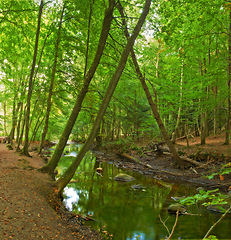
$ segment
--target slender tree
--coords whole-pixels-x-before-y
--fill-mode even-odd
[[[30,116],[30,110],[31,100],[33,88],[33,78],[35,70],[35,67],[38,49],[39,38],[41,21],[42,16],[43,4],[44,6],[43,0],[41,0],[40,3],[38,18],[38,21],[36,35],[34,50],[34,53],[32,65],[30,74],[28,90],[27,97],[26,115],[25,118],[25,138],[23,150],[22,149],[23,154],[29,156],[28,148],[29,146],[29,140]]]
[[[129,54],[133,47],[135,41],[139,33],[149,11],[150,5],[152,0],[146,0],[142,13],[134,29],[134,30],[125,47],[120,58],[118,65],[111,79],[103,99],[99,110],[88,138],[75,159],[68,169],[64,173],[55,183],[56,187],[58,188],[57,193],[59,195],[72,178],[75,172],[79,165],[89,148],[91,144],[97,135],[99,127],[107,108],[113,94],[125,67]]]
[[[52,175],[59,161],[68,140],[70,134],[81,109],[82,103],[88,90],[89,85],[95,73],[100,61],[106,42],[109,32],[111,24],[115,2],[114,0],[109,0],[109,7],[106,9],[104,17],[103,24],[97,50],[95,54],[95,56],[90,68],[85,76],[83,85],[81,90],[78,95],[75,105],[69,118],[66,125],[53,154],[50,160],[47,165],[40,169],[42,170],[40,171],[47,172]]]
[[[62,9],[59,24],[57,36],[55,50],[55,54],[51,77],[49,91],[47,101],[47,107],[45,119],[44,127],[40,143],[39,152],[40,153],[41,153],[44,143],[48,129],[49,120],[51,109],[52,102],[50,101],[52,100],[53,88],[55,77],[57,64],[59,48],[61,31],[63,19],[65,7],[65,2],[64,5]]]
[[[230,9],[229,16],[229,23],[228,40],[228,60],[227,77],[227,90],[228,94],[227,99],[227,116],[226,127],[225,144],[229,144],[230,133],[230,129],[231,113],[231,11]]]
[[[184,162],[179,156],[174,145],[171,141],[169,136],[166,130],[162,120],[158,111],[157,100],[156,92],[154,89],[155,93],[155,103],[153,100],[151,94],[145,81],[145,78],[141,72],[133,47],[131,51],[131,56],[134,64],[137,75],[138,76],[146,95],[148,101],[152,111],[153,115],[156,120],[163,137],[166,142],[167,146],[168,146],[170,151],[173,155],[173,157],[176,162],[179,166],[180,167],[184,167]],[[122,5],[121,5],[119,1],[118,8],[123,19],[124,30],[126,36],[128,40],[129,38],[129,34],[125,18],[125,16]]]

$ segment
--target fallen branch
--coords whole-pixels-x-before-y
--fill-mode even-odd
[[[185,135],[183,136],[182,136],[178,138],[175,139],[175,142],[179,140],[186,139],[188,137]],[[194,137],[195,131],[194,133],[188,134],[188,136],[190,136]]]
[[[179,209],[176,213],[176,219],[174,225],[172,229],[172,231],[169,237],[167,238],[168,240],[172,238],[170,237],[172,237],[177,224],[179,215]]]
[[[135,158],[131,156],[126,153],[122,153],[118,155],[120,155],[120,156],[132,161],[139,162],[137,163],[144,164],[142,162]]]
[[[167,221],[169,217],[164,221],[162,220],[160,214],[159,217],[161,222],[168,232],[169,236],[169,237],[164,238],[168,240],[172,238],[170,237],[172,237],[176,227],[178,221],[179,215],[179,209],[176,213],[176,219],[173,227],[171,233],[170,232],[166,224],[166,220]]]
[[[188,158],[186,157],[179,157],[183,160],[189,162],[197,166],[202,167],[206,167],[206,165],[202,163],[196,161]],[[171,153],[167,152],[163,152],[163,154],[170,156],[174,157],[173,156]]]
[[[156,170],[155,168],[148,164],[144,163],[137,159],[125,153],[121,153],[123,154],[119,154],[120,156],[125,158],[131,161],[133,161],[142,165],[151,169]]]
[[[144,163],[133,157],[125,153],[118,154],[120,155],[120,156],[125,158],[129,160],[130,161],[132,161],[140,164],[148,168],[156,171],[157,169],[150,165],[151,164]],[[201,167],[205,167],[205,165],[190,159],[185,158],[181,158],[184,160],[192,163],[196,165]],[[168,171],[162,170],[161,171],[161,172],[174,175],[176,176],[180,176],[183,174],[179,173],[176,173]],[[167,155],[172,156],[172,154],[167,152],[162,152]]]
[[[161,222],[168,232],[169,236],[170,234],[170,232],[166,224],[165,224],[169,217],[164,221],[161,219],[161,215],[159,213],[159,218]]]

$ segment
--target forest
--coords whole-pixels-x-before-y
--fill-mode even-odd
[[[192,137],[199,137],[201,146],[206,145],[208,137],[223,133],[223,145],[230,145],[231,107],[231,1],[185,0],[85,0],[78,1],[70,0],[13,0],[0,2],[0,131],[1,141],[6,141],[24,156],[30,156],[29,147],[32,142],[40,143],[37,152],[41,154],[46,143],[56,142],[55,149],[47,164],[39,170],[53,175],[68,141],[81,143],[82,147],[71,164],[55,183],[57,196],[61,196],[63,190],[71,180],[85,155],[92,145],[103,146],[110,143],[131,145],[138,142],[166,144],[177,168],[185,169],[186,161],[201,166],[199,162],[181,157],[175,146],[176,139],[186,139],[187,145]]]
[[[28,155],[29,142],[40,141],[40,153],[46,140],[59,140],[58,155],[62,153],[64,147],[68,140],[83,142],[90,138],[88,146],[97,137],[104,142],[123,140],[136,141],[140,139],[162,139],[172,146],[176,138],[193,135],[200,136],[202,145],[206,143],[206,137],[225,130],[224,144],[230,144],[230,123],[231,109],[230,102],[231,40],[230,36],[231,26],[230,3],[225,1],[155,1],[149,6],[143,6],[143,1],[108,1],[94,0],[92,1],[1,1],[1,71],[1,130],[1,135],[8,136],[9,142],[16,141],[18,151],[23,143],[23,154]],[[139,16],[142,11],[147,16]]]

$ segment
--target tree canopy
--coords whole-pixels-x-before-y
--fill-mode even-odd
[[[15,139],[19,148],[21,143],[26,140],[28,133],[28,141],[60,140],[65,127],[70,126],[69,118],[81,92],[88,81],[77,116],[71,124],[69,139],[84,142],[90,134],[111,78],[115,71],[127,42],[123,20],[126,19],[127,29],[132,32],[143,10],[143,1],[120,1],[125,13],[122,17],[116,1],[89,0],[81,1],[15,1],[0,1],[0,92],[0,130],[2,135],[8,135],[11,140]],[[204,0],[192,1],[177,0],[171,1],[157,0],[151,4],[146,20],[134,44],[134,51],[141,72],[153,99],[157,104],[159,113],[168,134],[174,143],[175,138],[192,134],[201,136],[201,144],[205,144],[207,136],[222,130],[226,131],[225,144],[229,143],[231,108],[230,104],[231,44],[231,14],[229,2],[219,0],[213,1]],[[154,118],[131,56],[130,55],[98,130],[98,134],[105,142],[122,139],[163,139],[162,134]],[[103,46],[101,42],[102,36],[102,29],[107,11],[110,11],[110,5],[113,9],[111,24]],[[36,45],[37,43],[37,55],[34,59],[34,70],[32,71]],[[30,100],[28,97],[30,86],[32,86]],[[38,26],[40,8],[41,20]],[[98,62],[94,68],[96,57]]]

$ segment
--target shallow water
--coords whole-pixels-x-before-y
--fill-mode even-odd
[[[105,231],[111,235],[112,239],[121,240],[137,240],[135,239],[146,240],[163,239],[170,234],[160,221],[160,216],[163,222],[167,219],[166,225],[170,233],[175,221],[175,216],[167,214],[166,208],[175,201],[171,197],[195,195],[196,191],[194,187],[172,183],[168,183],[152,179],[136,172],[131,172],[119,169],[113,164],[97,161],[92,153],[88,152],[79,167],[73,179],[73,183],[68,184],[64,191],[64,201],[68,209],[78,214],[88,216],[97,221],[85,221],[85,224],[90,225],[95,229]],[[221,215],[209,212],[204,206],[188,206],[188,212],[200,215],[184,215],[180,216],[172,239],[202,239],[213,223],[218,220]],[[231,218],[229,215],[217,226],[212,234],[216,235],[218,239],[231,239]],[[58,172],[61,173],[68,167],[76,155],[79,146],[70,145],[66,148],[69,152],[61,161],[58,167]],[[115,182],[114,177],[121,172],[126,173],[134,177],[134,181],[126,183]],[[139,183],[143,188],[135,190],[131,187]],[[99,175],[96,170],[100,166],[103,170]]]

